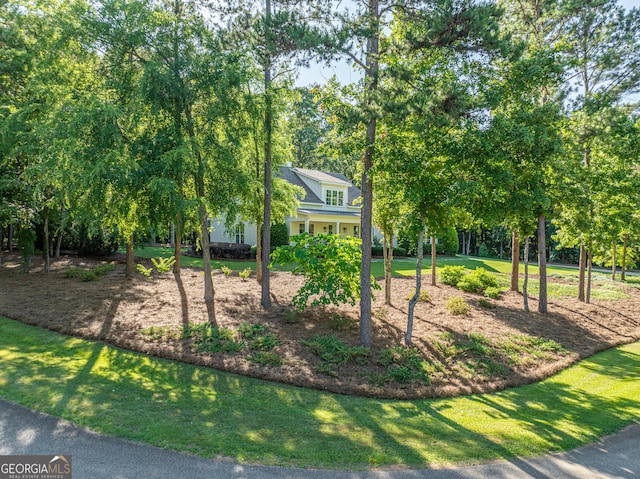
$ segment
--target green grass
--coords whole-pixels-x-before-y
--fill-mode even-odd
[[[102,343],[71,338],[0,317],[0,395],[13,402],[69,420],[102,433],[210,458],[220,455],[244,461],[272,464],[349,469],[396,465],[422,467],[438,464],[458,464],[534,455],[571,448],[587,443],[637,420],[640,409],[640,342],[603,352],[543,382],[495,394],[423,401],[388,401],[342,396],[279,385],[160,359],[114,348]]]

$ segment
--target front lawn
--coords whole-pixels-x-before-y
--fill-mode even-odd
[[[99,432],[210,458],[221,456],[243,461],[292,466],[356,469],[369,467],[400,465],[414,467],[471,463],[543,454],[547,452],[570,449],[616,431],[640,417],[640,342],[605,351],[540,383],[492,394],[433,400],[389,401],[345,396],[295,388],[160,359],[95,342],[68,337],[0,317],[0,393],[5,399],[70,420]]]

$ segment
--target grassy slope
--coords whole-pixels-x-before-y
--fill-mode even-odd
[[[399,464],[417,467],[438,464],[472,463],[494,459],[536,455],[551,451],[572,448],[617,430],[640,417],[640,342],[603,352],[543,382],[495,394],[425,401],[387,401],[341,396],[279,385],[158,359],[93,342],[68,337],[0,318],[0,395],[19,404],[65,418],[100,432],[208,457],[227,456],[242,461],[255,461],[271,464],[334,468],[358,468]]]

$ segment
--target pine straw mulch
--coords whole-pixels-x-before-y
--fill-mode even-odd
[[[530,298],[531,313],[523,312],[523,295],[509,292],[492,301],[493,310],[479,306],[480,297],[443,285],[425,287],[430,301],[417,303],[415,314],[413,362],[401,363],[404,349],[393,348],[402,345],[406,326],[407,298],[415,284],[412,278],[394,278],[392,288],[393,306],[383,305],[384,292],[378,291],[373,306],[374,347],[367,351],[358,350],[358,306],[311,308],[296,314],[290,301],[302,283],[302,277],[284,272],[271,273],[272,308],[265,312],[260,305],[260,288],[253,277],[244,282],[236,272],[227,278],[219,270],[214,273],[216,325],[236,331],[239,352],[209,352],[197,347],[192,338],[182,339],[181,332],[186,325],[205,323],[210,319],[203,300],[203,272],[185,267],[178,278],[169,272],[149,278],[139,275],[128,281],[119,257],[116,268],[98,280],[88,282],[64,276],[70,268],[93,268],[102,261],[67,256],[53,262],[51,272],[45,275],[41,261],[32,259],[30,274],[22,274],[18,256],[5,254],[0,270],[0,315],[65,334],[102,341],[119,347],[161,357],[283,383],[339,393],[384,398],[428,398],[494,391],[541,380],[598,351],[640,339],[640,290],[620,284],[630,298],[613,301],[596,301],[588,305],[571,298],[552,299],[547,314],[537,314],[537,300]],[[248,338],[239,343],[238,330],[242,330],[255,323],[265,326],[261,334],[276,338],[276,346],[269,350],[269,357],[281,360],[281,365],[258,364],[255,358],[264,356]],[[445,301],[452,296],[462,296],[471,307],[467,315],[452,315],[445,307]],[[322,362],[309,341],[337,346]]]

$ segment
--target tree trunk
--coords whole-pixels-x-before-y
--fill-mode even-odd
[[[592,275],[592,254],[590,248],[587,254],[587,271],[586,292],[585,301],[588,305],[590,302],[591,295]]]
[[[579,267],[578,299],[580,301],[585,301],[585,275],[587,260],[587,256],[586,249],[584,244],[581,240],[580,248]]]
[[[1,266],[3,261],[4,245],[4,226],[3,228],[0,224],[0,266]]]
[[[437,281],[436,274],[436,261],[437,257],[436,242],[436,238],[435,236],[431,236],[431,243],[432,247],[431,252],[431,263],[432,261],[431,270],[431,284],[432,286],[436,286]]]
[[[8,230],[8,252],[11,253],[13,252],[13,245],[12,247],[13,242],[14,230],[14,226],[10,223]]]
[[[539,275],[539,296],[538,313],[547,313],[548,308],[547,305],[547,283],[546,260],[546,223],[544,214],[540,214],[538,217],[538,253]]]
[[[616,275],[616,267],[617,245],[617,241],[614,241],[613,247],[612,258],[612,280],[615,281]]]
[[[183,228],[183,222],[180,216],[172,227],[173,228],[174,248],[174,252],[175,262],[173,266],[173,271],[174,275],[180,275],[181,267],[181,248]]]
[[[625,281],[626,279],[626,264],[627,246],[629,238],[629,234],[625,234],[623,240],[623,250],[622,254],[621,271],[621,281]]]
[[[415,293],[409,301],[408,307],[407,328],[405,336],[405,345],[411,346],[412,342],[412,335],[414,311],[416,305],[420,297],[423,254],[424,232],[422,229],[418,236],[418,246],[416,266],[416,282]]]
[[[469,231],[468,238],[467,236],[466,254],[468,257],[470,254],[470,248],[472,236],[472,231]]]
[[[272,80],[271,73],[271,59],[267,57],[264,72],[265,104],[265,114],[264,118],[265,140],[264,151],[265,151],[264,174],[264,212],[263,221],[262,254],[261,262],[262,266],[261,297],[261,304],[264,309],[271,308],[269,263],[270,255],[271,200],[272,132],[272,110],[271,87]],[[271,34],[271,0],[265,0],[265,29],[267,38],[266,41],[268,46]]]
[[[127,240],[126,257],[126,270],[125,274],[126,278],[131,279],[133,278],[135,269],[134,256],[134,236],[132,233]]]
[[[511,279],[511,283],[510,290],[515,292],[519,292],[519,261],[520,249],[519,236],[518,231],[514,229],[512,236],[512,258]]]
[[[384,263],[385,285],[385,305],[391,305],[392,270],[393,254],[393,232],[390,239],[386,229],[383,233],[383,249]]]
[[[206,206],[202,203],[199,214],[201,223],[201,244],[203,256],[204,276],[204,299],[208,314],[209,322],[212,326],[216,324],[214,292],[212,277],[211,264],[208,216]]]
[[[528,296],[528,282],[529,274],[528,270],[529,256],[529,238],[528,235],[525,239],[524,256],[524,276],[523,289],[524,311],[529,313]]]
[[[370,174],[373,164],[374,147],[376,136],[377,119],[373,112],[375,100],[374,95],[378,88],[379,48],[379,28],[377,24],[379,17],[379,9],[378,0],[370,0],[368,5],[370,18],[376,25],[367,41],[366,57],[367,67],[365,72],[366,104],[365,110],[371,112],[366,131],[366,146],[363,161],[363,169],[361,186],[362,190],[361,228],[362,238],[361,280],[360,303],[360,332],[359,336],[361,345],[370,347],[373,343],[372,321],[371,314],[371,250],[372,228],[372,204],[373,186]]]
[[[261,235],[262,225],[260,219],[256,219],[256,226],[257,230],[256,241],[257,242],[256,247],[256,279],[258,284],[262,284],[262,239]]]
[[[464,255],[465,255],[465,232],[463,231],[461,231],[461,254]]]
[[[44,219],[43,232],[43,243],[44,265],[44,272],[49,274],[50,268],[50,245],[49,222],[49,215],[48,211],[45,211]]]

